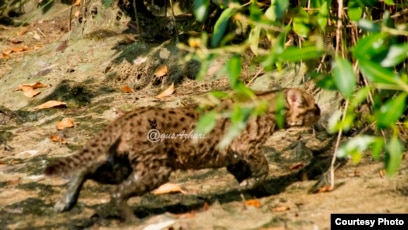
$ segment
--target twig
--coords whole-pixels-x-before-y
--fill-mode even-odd
[[[173,0],[169,0],[171,9],[171,19],[173,24],[176,37],[176,42],[178,43],[179,41],[178,36],[178,32],[177,28],[176,21],[174,13],[173,4]],[[167,14],[167,7],[166,9],[166,16]]]
[[[142,42],[143,41],[142,30],[140,26],[138,15],[137,16],[137,11],[136,0],[133,0],[134,9],[134,13],[137,27],[138,27],[139,38]],[[144,4],[143,0],[142,3],[143,4]]]
[[[252,79],[251,77],[251,80],[245,85],[248,86],[253,83],[254,80],[258,78],[261,73],[263,72],[263,68],[262,68],[259,70],[258,71],[254,76]]]
[[[240,196],[243,202],[243,207],[245,211],[246,207],[246,203],[245,205],[246,201],[246,200],[243,194],[241,193],[240,192]]]
[[[336,32],[336,54],[338,54],[340,45],[341,30],[342,26],[343,12],[343,0],[338,0],[338,16]]]
[[[69,23],[69,27],[68,31],[71,31],[72,27],[71,28],[72,17],[73,5],[71,5],[70,8],[69,18],[69,22],[68,25]]]
[[[330,171],[330,189],[331,191],[334,187],[334,177],[335,165],[337,153],[339,147],[340,141],[342,134],[343,129],[341,127],[340,130],[339,130],[336,142],[333,157],[332,155],[331,163],[329,171]],[[342,117],[342,121],[344,122],[348,108],[349,100],[346,100],[346,102]]]

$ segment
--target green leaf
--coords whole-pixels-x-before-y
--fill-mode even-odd
[[[236,99],[239,101],[247,101],[255,97],[255,93],[249,88],[243,84],[243,83],[239,81],[238,83],[234,85],[233,89],[236,94]]]
[[[265,113],[268,109],[270,105],[270,102],[265,100],[263,100],[259,102],[254,109],[253,114],[251,115],[255,116],[259,116]]]
[[[393,175],[399,170],[401,162],[403,147],[400,141],[397,136],[398,135],[393,135],[393,136],[388,143],[386,147],[385,160],[385,168],[388,176],[392,176]]]
[[[388,48],[387,44],[388,36],[387,34],[381,33],[377,33],[379,34],[375,34],[369,35],[359,40],[358,42],[353,49],[353,54],[358,60],[365,59],[370,60],[377,56],[378,56],[387,52]]]
[[[389,11],[386,10],[385,12],[384,10],[382,22],[382,26],[387,27],[393,28],[394,26],[394,19],[390,17],[390,15]]]
[[[381,26],[367,19],[360,19],[357,23],[358,27],[365,30],[369,32],[378,33],[381,31]]]
[[[330,2],[330,0],[311,0],[310,3],[310,7],[313,8],[318,8],[323,4],[327,2]]]
[[[217,112],[215,111],[210,111],[208,112],[203,114],[199,119],[197,125],[195,129],[195,132],[201,134],[206,134],[210,132],[214,127],[216,123],[217,119]]]
[[[239,78],[241,73],[241,57],[237,55],[234,55],[234,56],[230,58],[228,62],[226,64],[226,70],[229,78],[229,82],[230,82],[232,88],[234,88],[237,84],[239,82]]]
[[[379,160],[380,156],[380,154],[382,151],[384,146],[384,142],[383,139],[379,138],[376,138],[376,141],[373,142],[371,146],[372,150],[372,155],[374,160]]]
[[[382,60],[381,65],[385,67],[393,67],[405,61],[408,56],[408,44],[402,44],[398,45],[392,45],[389,49],[387,54],[385,58]]]
[[[394,1],[392,0],[384,0],[384,4],[385,3],[388,5],[395,5]]]
[[[235,13],[237,9],[235,8],[226,8],[221,14],[214,26],[214,32],[211,41],[211,46],[213,47],[217,47],[224,36],[226,30],[228,26],[229,20]]]
[[[353,96],[350,100],[349,107],[350,110],[352,111],[359,106],[362,102],[366,100],[370,92],[370,88],[368,87],[362,87],[364,88],[360,88]]]
[[[339,131],[340,130],[340,126],[342,114],[340,110],[335,110],[331,115],[328,120],[328,129],[329,133],[335,133]]]
[[[285,49],[285,41],[287,33],[280,33],[276,38],[274,44],[274,45],[269,53],[266,57],[264,61],[262,62],[262,66],[264,67],[266,71],[271,71],[276,63],[281,54]],[[286,29],[289,29],[289,26],[287,26]]]
[[[358,136],[353,138],[346,143],[341,146],[340,147],[337,152],[337,157],[342,158],[346,157],[347,156],[351,156],[353,163],[358,163],[362,156],[363,150],[364,152],[367,148],[378,140],[378,137],[364,135],[362,136]]]
[[[227,7],[231,4],[236,4],[237,1],[235,0],[219,0],[215,1],[213,0],[212,3],[213,3],[222,9],[228,8]]]
[[[215,58],[216,57],[212,54],[210,54],[205,57],[200,59],[200,64],[201,66],[199,71],[196,77],[197,80],[202,80],[207,74],[207,70],[208,70],[210,66],[213,62]]]
[[[398,86],[400,81],[398,80],[398,76],[392,71],[383,67],[379,64],[368,60],[362,59],[360,60],[359,61],[359,65],[360,69],[364,74],[370,82],[388,84]]]
[[[281,19],[285,13],[289,5],[289,1],[285,0],[273,0],[275,1],[271,1],[271,4],[267,10],[266,9],[265,15],[269,20],[274,21]]]
[[[293,29],[298,35],[303,37],[307,37],[310,31],[309,24],[309,16],[307,12],[302,8],[299,8],[299,12],[298,12],[296,17],[294,17],[293,22]]]
[[[264,13],[263,12],[261,8],[260,10],[260,8],[255,5],[257,4],[251,4],[249,8],[250,14],[250,19],[256,22],[258,22],[262,21],[262,17],[264,17]]]
[[[363,10],[358,0],[349,0],[348,3],[348,11],[347,11],[349,18],[353,21],[357,21],[361,18]]]
[[[194,8],[193,11],[195,16],[197,20],[197,21],[202,22],[206,19],[207,16],[209,11],[210,1],[211,0],[194,0],[194,5],[193,3]]]
[[[329,13],[329,8],[327,2],[328,1],[324,1],[320,8],[318,17],[317,21],[319,25],[323,32],[324,31],[325,31],[327,24]]]
[[[276,122],[278,126],[280,129],[284,128],[285,122],[285,109],[286,99],[283,93],[284,92],[280,93],[279,94],[275,101],[276,118]]]
[[[351,63],[347,60],[342,58],[337,57],[339,58],[336,58],[333,73],[334,80],[338,89],[342,93],[345,98],[350,98],[352,95],[355,89],[356,85],[356,77],[353,70]]]
[[[251,107],[241,107],[240,105],[236,104],[234,107],[233,112],[231,116],[231,119],[232,123],[237,123],[246,122],[250,116],[253,110],[253,108]]]
[[[215,90],[217,91],[212,91],[209,93],[210,95],[215,97],[218,98],[226,98],[228,95],[229,94],[223,91],[219,91]]]
[[[278,57],[281,61],[294,62],[307,60],[311,59],[315,59],[321,57],[324,51],[320,49],[315,46],[308,46],[303,48],[295,47],[297,46],[293,46],[283,50],[283,51]]]
[[[250,44],[250,47],[253,53],[257,56],[258,54],[259,36],[260,38],[261,27],[257,26],[254,27],[250,32],[248,40]]]
[[[355,114],[353,113],[347,113],[344,119],[339,123],[339,127],[345,131],[346,131],[350,130],[353,126],[355,117]]]
[[[333,77],[331,75],[322,73],[313,73],[312,78],[316,83],[318,87],[329,90],[337,90],[336,84]]]
[[[222,149],[226,148],[235,137],[237,137],[246,126],[248,118],[249,118],[253,110],[253,108],[249,108],[243,107],[245,108],[240,108],[239,105],[234,105],[234,108],[232,112],[231,119],[231,125],[228,129],[227,134],[226,134],[218,145],[218,148]]]
[[[406,101],[406,97],[407,97],[406,93],[400,93],[397,97],[388,99],[388,101],[381,106],[379,111],[376,113],[376,117],[378,120],[377,127],[381,129],[381,128],[385,128],[389,127],[393,124],[400,118],[403,113],[405,109]]]
[[[378,0],[361,0],[362,4],[365,6],[372,7],[378,3]]]

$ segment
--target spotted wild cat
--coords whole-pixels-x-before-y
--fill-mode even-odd
[[[278,91],[256,93],[259,100],[267,100],[269,104],[268,110],[261,116],[250,118],[246,127],[226,148],[221,149],[217,147],[230,125],[230,120],[224,118],[218,119],[213,130],[201,138],[194,140],[176,137],[172,138],[168,135],[181,133],[188,135],[194,130],[200,114],[196,108],[155,108],[149,107],[139,108],[126,114],[119,118],[88,142],[81,151],[46,167],[45,174],[49,176],[53,175],[72,174],[66,194],[55,206],[56,211],[63,212],[71,209],[76,203],[82,186],[87,179],[92,179],[101,183],[118,185],[115,191],[111,195],[111,201],[120,211],[120,215],[127,220],[136,219],[127,201],[130,197],[142,195],[154,189],[167,182],[171,173],[178,169],[195,169],[227,167],[228,171],[244,186],[252,186],[263,181],[268,174],[268,162],[261,150],[262,144],[277,130],[275,102],[282,92],[286,100],[285,109],[285,126],[311,126],[320,118],[320,109],[315,103],[313,96],[299,89],[292,88]],[[152,130],[165,135],[159,140],[151,140]],[[233,104],[227,99],[226,106]]]

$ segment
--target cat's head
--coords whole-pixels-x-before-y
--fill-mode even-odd
[[[310,94],[307,93],[302,90],[294,88],[290,88],[285,90],[285,94],[287,105],[287,110],[285,116],[285,120],[286,126],[290,127],[295,126],[311,126],[317,122],[320,118],[320,109],[316,103],[314,97]]]

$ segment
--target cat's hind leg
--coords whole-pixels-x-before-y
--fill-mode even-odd
[[[154,189],[167,182],[171,173],[171,167],[168,166],[167,159],[145,159],[139,161],[134,159],[132,162],[133,171],[128,178],[118,185],[116,191],[112,193],[111,198],[111,202],[119,211],[119,215],[123,218],[128,222],[133,222],[138,221],[132,210],[127,203],[128,199],[133,196],[140,196]]]

